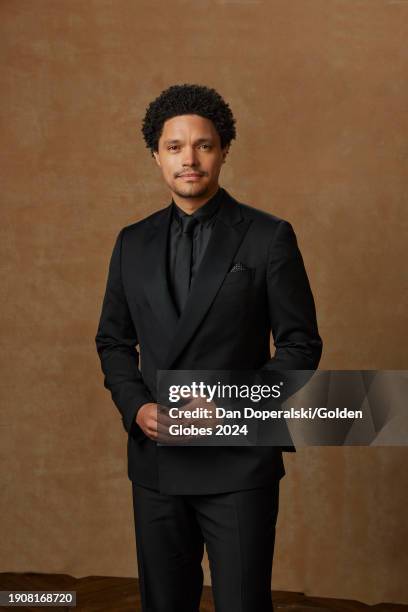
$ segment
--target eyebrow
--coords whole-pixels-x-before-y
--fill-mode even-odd
[[[179,140],[180,139],[167,139],[169,140],[165,140],[164,143],[165,145],[170,144],[177,144],[183,141]],[[210,137],[206,138],[201,138],[196,140],[195,143],[212,142],[212,138]]]

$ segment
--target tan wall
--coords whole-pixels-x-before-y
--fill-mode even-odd
[[[1,178],[2,404],[0,419],[1,497],[0,571],[66,572],[75,576],[94,575],[136,576],[130,483],[126,475],[126,438],[118,414],[103,386],[94,340],[113,242],[120,228],[169,203],[169,196],[142,140],[139,126],[148,102],[173,83],[196,82],[216,87],[230,104],[237,118],[238,140],[234,143],[221,182],[236,198],[290,220],[295,227],[316,298],[321,333],[325,342],[323,369],[407,369],[407,287],[404,256],[407,225],[408,115],[408,3],[396,0],[213,0],[163,2],[142,0],[0,0],[0,18],[2,145]],[[407,448],[308,448],[286,458],[287,475],[283,482],[272,587],[315,595],[408,603],[407,509]]]

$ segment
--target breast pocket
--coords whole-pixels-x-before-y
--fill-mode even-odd
[[[233,272],[229,272],[224,279],[220,289],[222,291],[234,292],[237,291],[248,290],[251,288],[253,281],[253,269],[244,270]]]

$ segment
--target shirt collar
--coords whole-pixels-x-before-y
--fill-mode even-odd
[[[223,189],[219,187],[216,193],[202,206],[189,216],[191,216],[197,219],[197,221],[201,223],[205,223],[211,219],[218,211],[220,207],[222,197],[222,193]],[[172,204],[173,210],[176,214],[175,216],[179,219],[182,217],[188,215],[172,200]]]

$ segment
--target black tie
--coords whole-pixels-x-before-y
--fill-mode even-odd
[[[175,266],[175,282],[174,291],[176,303],[180,314],[183,310],[190,290],[191,273],[193,233],[194,227],[198,222],[196,218],[188,215],[181,216],[182,232],[179,241]]]

